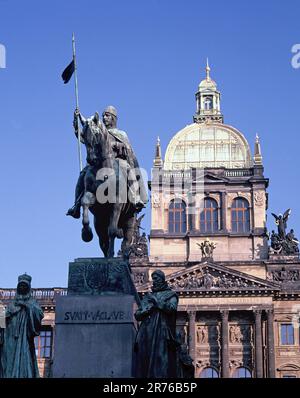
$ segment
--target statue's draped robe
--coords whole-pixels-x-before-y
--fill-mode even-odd
[[[136,311],[135,317],[138,321],[142,321],[137,336],[135,348],[136,353],[135,362],[135,375],[139,378],[161,378],[176,377],[176,349],[178,344],[175,339],[176,327],[176,314],[178,302],[178,298],[177,293],[169,289],[156,292],[146,295],[142,303],[142,307]],[[147,306],[147,303],[151,295],[155,296],[158,302],[158,308],[153,308],[150,315],[146,316],[143,312],[143,308]]]
[[[128,188],[132,195],[138,203],[139,201],[146,204],[148,200],[147,196],[147,192],[141,175],[139,170],[140,170],[138,161],[133,150],[128,138],[127,134],[123,131],[116,128],[107,130],[113,136],[116,141],[121,143],[125,146],[127,154],[126,160],[118,159],[119,169],[120,170],[116,173],[120,172],[124,175],[121,176],[127,180],[128,175],[129,177],[128,184],[129,184]],[[139,182],[139,196],[137,197],[135,193],[137,191],[132,187],[130,185],[130,180],[131,176],[129,174],[130,170],[134,170],[138,174],[140,179]]]
[[[34,342],[34,337],[39,335],[41,325],[41,321],[43,317],[43,311],[35,300],[31,298],[26,301],[26,307],[22,307],[18,312],[14,313],[16,303],[10,304],[7,309],[6,318],[6,328],[4,334],[4,341],[1,358],[2,369],[4,378],[35,378],[39,377]]]

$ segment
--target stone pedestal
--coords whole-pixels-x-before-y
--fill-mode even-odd
[[[101,378],[112,378],[132,377],[133,357],[133,348],[136,334],[133,314],[135,309],[137,296],[126,262],[120,259],[81,259],[70,264],[69,272],[68,295],[63,297],[59,297],[56,303],[55,334],[54,348],[53,377],[58,378],[90,378],[94,377]]]

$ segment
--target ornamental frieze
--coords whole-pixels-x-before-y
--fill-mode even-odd
[[[300,270],[298,269],[293,270],[287,269],[283,269],[281,270],[273,270],[268,272],[267,275],[267,279],[272,281],[281,282],[293,282],[300,281]]]

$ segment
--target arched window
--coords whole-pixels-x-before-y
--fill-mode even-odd
[[[238,368],[234,370],[232,377],[235,378],[252,378],[251,373],[248,368],[242,367],[238,367]]]
[[[205,367],[200,374],[200,378],[219,378],[219,374],[218,373],[215,369],[210,367]]]
[[[200,214],[200,231],[203,232],[214,232],[218,230],[218,209],[217,202],[213,199],[209,198],[205,198],[204,201],[204,207]]]
[[[186,219],[186,205],[183,201],[179,200],[172,200],[170,203],[169,207],[168,220],[168,231],[172,233],[182,233],[186,232],[187,227],[186,224],[187,224]]]
[[[210,96],[206,97],[205,96],[204,104],[204,108],[205,110],[209,110],[213,108],[213,104],[212,97],[208,97]]]
[[[243,198],[237,198],[233,200],[231,211],[231,218],[232,232],[249,232],[250,230],[250,215],[249,204],[247,200]]]

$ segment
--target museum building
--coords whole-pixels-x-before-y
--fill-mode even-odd
[[[168,145],[163,159],[159,138],[156,145],[152,179],[149,185],[151,192],[151,230],[149,236],[149,253],[138,231],[133,254],[130,260],[134,281],[141,295],[151,288],[151,273],[156,269],[164,270],[168,283],[179,295],[177,322],[178,334],[187,345],[195,366],[195,378],[300,378],[300,269],[299,252],[271,248],[266,223],[268,204],[267,190],[269,181],[264,175],[263,161],[259,137],[255,138],[253,157],[249,145],[242,132],[225,123],[221,111],[221,97],[215,81],[210,77],[210,68],[207,63],[205,79],[200,82],[196,95],[196,111],[193,117],[193,123],[186,126],[174,135]],[[50,378],[53,353],[56,297],[67,294],[67,288],[33,289],[33,294],[44,310],[43,328],[36,340],[36,348],[41,376]],[[15,289],[0,289],[0,299],[5,303],[14,297]],[[297,241],[290,231],[291,242]],[[286,209],[290,203],[282,203]]]

